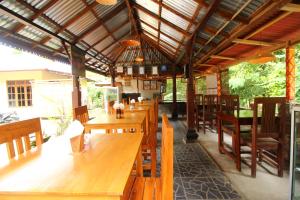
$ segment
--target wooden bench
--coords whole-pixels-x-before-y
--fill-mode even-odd
[[[31,119],[0,125],[0,144],[2,144],[6,143],[8,156],[11,159],[15,157],[16,155],[14,146],[17,148],[18,155],[24,153],[24,149],[25,147],[25,151],[29,151],[31,148],[30,139],[29,135],[33,133],[35,134],[36,142],[36,146],[42,145],[43,141],[42,133],[41,129],[40,118],[33,118],[35,119]],[[15,140],[16,145],[14,145],[14,142]]]
[[[149,177],[136,177],[129,199],[134,200],[152,199],[163,200],[173,200],[173,127],[169,124],[167,116],[163,113],[162,120],[162,136],[161,159],[161,175],[159,178]]]

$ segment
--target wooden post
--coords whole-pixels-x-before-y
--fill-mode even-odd
[[[177,66],[173,65],[173,72],[172,76],[173,88],[173,96],[172,109],[173,107],[172,112],[172,119],[177,119],[178,117],[177,102],[177,96],[176,81],[176,67]]]
[[[84,52],[80,49],[74,46],[71,46],[71,56],[72,76],[73,83],[72,100],[72,107],[75,108],[81,106],[81,93],[80,86],[79,77],[85,77],[85,52]]]
[[[73,75],[72,77],[73,83],[72,100],[72,107],[73,109],[77,107],[81,106],[81,94],[80,87],[79,76],[77,76]]]
[[[195,40],[195,34],[188,43],[187,46],[186,53],[188,60],[188,65],[186,66],[187,74],[187,100],[186,105],[187,103],[187,129],[188,127],[187,134],[187,139],[190,140],[195,140],[198,138],[198,134],[196,133],[195,126],[195,108],[194,110],[195,104],[195,84],[193,74],[193,59],[192,61],[193,55],[193,47]]]
[[[295,67],[296,69],[295,60],[295,47],[291,46],[290,47],[290,43],[286,49],[286,97],[287,101],[289,101],[294,100],[295,96]]]
[[[112,87],[115,87],[115,82],[116,84],[115,79],[115,73],[114,70],[111,74],[111,83]]]
[[[220,97],[222,93],[222,82],[221,78],[222,80],[221,72],[222,71],[218,70],[217,75],[217,93],[218,97]]]

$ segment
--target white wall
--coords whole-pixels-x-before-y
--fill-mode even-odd
[[[131,86],[125,86],[125,81],[123,79],[119,78],[117,78],[116,81],[122,83],[122,92],[125,93],[141,93],[141,95],[145,98],[153,99],[152,98],[154,93],[160,93],[160,82],[158,82],[157,86],[157,90],[143,90],[143,80],[139,80],[138,83],[138,88],[137,85],[137,80],[135,79],[131,79]]]
[[[207,75],[206,78],[206,87],[207,89],[206,94],[217,94],[217,75],[215,74],[210,74],[212,75]]]

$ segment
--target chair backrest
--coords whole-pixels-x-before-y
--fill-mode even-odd
[[[1,125],[0,126],[0,144],[2,144],[6,143],[7,148],[8,156],[10,159],[15,157],[14,141],[15,141],[18,154],[19,155],[23,153],[24,153],[24,148],[25,146],[25,151],[27,151],[31,149],[30,139],[29,135],[33,133],[35,133],[36,142],[36,146],[42,145],[43,141],[42,133],[41,129],[40,118],[34,118],[32,119],[24,120]]]
[[[89,120],[88,109],[87,111],[87,106],[85,105],[86,106],[82,106],[75,108],[74,107],[74,112],[73,117],[75,121],[75,119],[81,122],[82,124],[87,122]]]
[[[221,95],[219,99],[220,111],[221,112],[225,114],[233,115],[236,110],[237,113],[237,118],[239,115],[239,96],[237,95]]]
[[[161,178],[160,176],[161,182],[161,187],[162,198],[160,199],[172,200],[173,198],[173,143],[174,131],[172,126],[170,125],[167,117],[165,113],[162,116],[162,133],[161,160]]]
[[[286,101],[285,97],[260,97],[254,99],[253,121],[254,137],[264,137],[283,138],[285,133],[286,119]]]
[[[210,113],[216,113],[218,110],[218,96],[216,95],[204,95],[204,99],[203,110],[204,108],[205,112]]]

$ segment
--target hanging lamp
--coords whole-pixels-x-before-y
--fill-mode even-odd
[[[138,36],[136,35],[132,35],[132,27],[134,22],[133,21],[132,17],[130,13],[130,10],[128,14],[128,15],[130,23],[130,31],[129,36],[124,39],[120,41],[120,44],[126,47],[135,47],[140,46],[140,42]]]
[[[100,3],[98,4],[107,5],[113,5],[117,4],[117,0],[96,0],[96,2]]]

